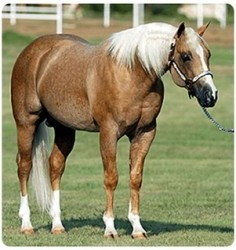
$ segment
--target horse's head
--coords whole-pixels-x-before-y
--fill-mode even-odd
[[[209,64],[210,52],[206,44],[202,38],[203,33],[204,33],[208,26],[208,24],[201,27],[196,33],[190,28],[186,28],[183,22],[179,27],[174,37],[169,58],[169,64],[170,70],[173,80],[178,86],[185,87],[188,91],[190,97],[195,96],[202,107],[213,107],[217,100],[217,90],[213,82],[213,76],[209,69]]]

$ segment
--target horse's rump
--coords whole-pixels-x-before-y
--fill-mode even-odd
[[[51,116],[58,121],[70,127],[77,129],[83,129],[87,127],[90,129],[95,129],[92,118],[89,114],[88,105],[88,101],[85,87],[86,75],[84,71],[88,69],[89,59],[86,63],[85,59],[92,47],[82,38],[72,35],[47,35],[37,39],[27,47],[23,51],[19,56],[13,70],[12,81],[12,97],[13,109],[16,119],[20,110],[24,109],[26,113],[32,113],[39,114],[44,112],[46,116]],[[19,107],[19,99],[22,99],[23,107]],[[23,79],[18,76],[28,76]],[[77,97],[71,100],[71,95]]]

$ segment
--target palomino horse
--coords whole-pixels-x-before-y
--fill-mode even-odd
[[[65,166],[66,159],[73,147],[75,139],[75,130],[100,131],[100,148],[104,171],[104,184],[106,195],[106,205],[103,217],[105,225],[105,237],[118,237],[114,224],[113,203],[114,194],[118,181],[118,176],[116,164],[116,150],[118,140],[124,135],[128,136],[130,143],[130,198],[128,218],[133,228],[132,237],[137,238],[145,237],[146,233],[141,224],[139,214],[139,193],[142,181],[143,166],[145,158],[156,133],[156,119],[161,109],[164,92],[161,76],[169,70],[176,84],[187,89],[190,96],[195,96],[202,107],[213,107],[217,99],[217,93],[209,67],[210,52],[202,36],[208,25],[202,26],[197,32],[181,23],[178,28],[162,23],[151,23],[116,33],[97,46],[90,45],[83,39],[73,35],[49,35],[38,38],[22,51],[16,62],[12,74],[12,107],[17,129],[18,145],[17,163],[20,186],[20,204],[19,215],[22,219],[21,232],[27,234],[33,233],[28,202],[27,182],[31,172],[37,200],[43,210],[47,210],[52,218],[52,233],[62,233],[64,229],[60,216],[60,182]],[[47,155],[46,144],[45,124],[54,128],[55,134],[54,145],[50,156]]]

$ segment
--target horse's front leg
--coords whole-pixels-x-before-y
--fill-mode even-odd
[[[137,135],[130,139],[131,143],[130,150],[130,202],[129,207],[128,218],[131,223],[133,228],[132,237],[135,238],[147,238],[147,233],[143,228],[140,221],[139,210],[139,204],[140,200],[139,193],[141,187],[142,181],[142,177],[144,161],[147,154],[149,150],[151,144],[155,136],[156,128],[154,128],[149,131],[137,134]]]
[[[105,211],[103,216],[103,220],[105,224],[105,230],[104,237],[118,238],[118,234],[115,228],[114,223],[113,204],[114,194],[118,181],[118,175],[116,165],[116,159],[117,137],[117,131],[115,127],[108,126],[104,126],[100,128],[100,149],[103,162],[104,170],[104,186],[106,194],[106,204]]]

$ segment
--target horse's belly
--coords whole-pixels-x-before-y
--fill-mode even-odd
[[[73,109],[67,110],[60,110],[59,114],[52,114],[52,115],[54,118],[55,119],[62,124],[73,129],[77,130],[94,131],[94,132],[98,131],[98,127],[91,116],[89,114],[87,109],[80,108],[80,110],[71,110]]]
[[[90,115],[87,114],[82,112],[82,110],[75,112],[72,111],[74,110],[58,110],[58,112],[52,112],[48,111],[49,114],[58,122],[67,127],[69,127],[76,130],[82,130],[94,132],[99,131],[98,127]]]
[[[52,95],[45,96],[41,99],[44,107],[52,118],[63,125],[71,128],[77,130],[96,131],[94,132],[98,131],[98,127],[96,123],[91,115],[89,105],[87,100],[86,99],[77,97],[77,98],[73,97],[69,98],[69,97],[65,99],[60,97],[58,93],[57,97]]]

